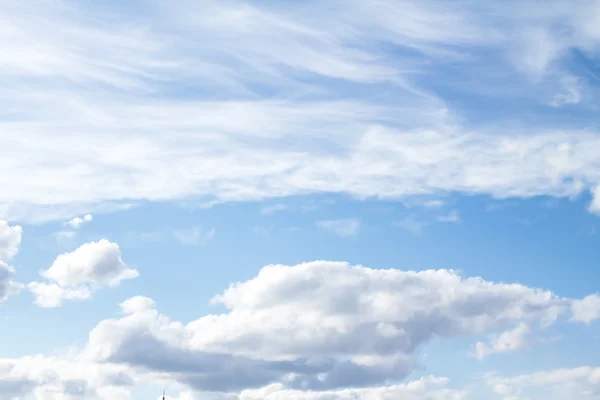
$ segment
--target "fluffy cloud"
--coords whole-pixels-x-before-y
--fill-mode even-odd
[[[475,348],[475,354],[477,358],[481,360],[492,354],[512,352],[522,349],[527,345],[527,338],[531,331],[528,325],[524,323],[522,323],[512,329],[495,335],[489,344],[481,341],[476,343]]]
[[[360,226],[360,222],[356,219],[350,219],[326,220],[318,221],[316,224],[317,227],[322,230],[330,233],[336,235],[344,237],[357,236]]]
[[[10,226],[5,220],[0,220],[0,260],[4,261],[8,261],[14,257],[17,253],[21,244],[22,230],[21,226]]]
[[[379,270],[333,262],[314,262],[295,266],[267,265],[254,279],[233,285],[212,301],[224,305],[229,311],[225,314],[205,316],[185,324],[171,320],[157,311],[151,299],[140,297],[131,299],[122,305],[125,317],[101,321],[91,333],[85,352],[86,356],[97,361],[125,364],[148,371],[161,372],[198,390],[233,391],[280,382],[293,389],[331,390],[345,387],[379,385],[390,379],[402,379],[412,371],[419,350],[433,338],[487,333],[522,324],[545,326],[554,322],[559,315],[569,311],[569,301],[545,292],[519,285],[497,284],[474,278],[464,278],[455,272],[446,270],[417,272],[393,270]]]
[[[84,244],[72,252],[59,255],[48,270],[42,271],[41,275],[47,280],[43,282],[32,282],[28,284],[28,289],[36,296],[36,303],[43,307],[56,307],[62,305],[65,300],[81,300],[90,298],[93,291],[105,286],[116,286],[123,280],[136,278],[140,275],[136,270],[128,267],[121,258],[121,252],[118,245],[103,239],[97,242],[92,242]]]
[[[12,280],[15,273],[14,268],[7,263],[17,254],[21,242],[22,232],[22,228],[19,226],[10,226],[5,220],[0,220],[0,304],[9,296],[16,293],[21,289],[22,285]]]
[[[588,324],[600,318],[600,294],[596,294],[585,297],[584,299],[574,301],[572,304],[572,316],[573,320],[582,322]]]
[[[81,217],[75,217],[67,221],[65,224],[70,227],[76,229],[80,228],[83,224],[90,222],[93,220],[93,216],[90,214],[86,214],[85,216]]]
[[[592,201],[589,206],[589,211],[596,214],[600,214],[600,186],[598,186],[592,190]]]
[[[107,399],[111,396],[127,399],[132,386],[157,383],[182,390],[181,399],[205,398],[250,400],[259,398],[301,400],[306,398],[347,399],[395,398],[445,400],[468,399],[468,391],[450,387],[447,379],[430,377],[401,384],[397,383],[413,372],[419,351],[432,339],[479,335],[492,336],[492,341],[484,346],[483,355],[517,350],[521,339],[534,327],[541,329],[555,322],[560,315],[571,313],[572,300],[558,297],[549,292],[514,284],[492,283],[479,278],[465,278],[451,270],[410,271],[373,269],[340,262],[319,261],[291,266],[273,265],[264,267],[255,278],[234,284],[212,300],[228,309],[225,313],[205,316],[187,323],[172,320],[157,310],[155,302],[148,297],[136,296],[122,303],[120,317],[100,321],[90,333],[87,344],[81,349],[49,357],[40,356],[0,361],[0,387],[18,396],[35,391],[37,399],[84,396],[91,398]],[[548,378],[499,378],[489,374],[487,381],[500,396],[521,396],[535,382],[549,382]],[[597,379],[597,370],[585,369],[574,374],[583,383]],[[59,282],[74,284],[91,280],[79,277],[57,278],[63,274],[52,274]],[[96,282],[107,280],[106,273],[88,273]],[[551,384],[560,386],[562,381],[557,378]],[[582,387],[589,392],[593,387]]]
[[[135,383],[135,379],[124,366],[94,364],[78,359],[72,355],[67,355],[47,357],[39,355],[37,356],[28,356],[18,359],[0,359],[0,392],[8,399],[30,398],[31,393],[36,400],[44,400],[59,399],[63,400],[90,399],[99,399],[106,400],[110,399],[125,400],[131,399],[128,388]]]

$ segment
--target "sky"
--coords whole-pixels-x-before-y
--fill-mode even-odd
[[[600,0],[477,0],[229,0],[133,1],[0,0],[0,355],[0,400],[160,399],[164,389],[171,400],[527,400],[600,399]]]

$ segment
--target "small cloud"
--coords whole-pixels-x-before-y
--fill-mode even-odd
[[[90,299],[95,291],[105,287],[115,287],[125,280],[135,279],[139,276],[139,272],[129,267],[123,260],[121,256],[121,251],[118,245],[103,239],[97,242],[90,242],[84,244],[72,252],[59,255],[48,270],[41,271],[41,276],[45,279],[40,282],[36,281],[30,282],[27,287],[35,297],[35,303],[42,307],[49,308],[59,307],[67,301],[80,301]]]
[[[592,200],[590,204],[589,205],[588,210],[592,213],[599,215],[600,215],[600,186],[596,186],[592,191]]]
[[[512,329],[493,336],[492,337],[489,343],[481,342],[476,342],[474,356],[480,361],[489,356],[495,354],[508,353],[517,351],[529,347],[529,336],[531,332],[530,328],[524,323],[522,323]]]
[[[271,215],[281,211],[285,210],[289,207],[288,206],[284,204],[277,204],[273,205],[264,207],[259,212],[263,215]]]
[[[196,227],[190,229],[174,230],[172,233],[176,240],[177,240],[182,244],[188,246],[197,246],[206,244],[210,240],[214,237],[215,233],[215,228],[207,229]]]
[[[426,208],[438,208],[442,207],[445,203],[443,201],[439,200],[431,200],[426,202],[422,205]]]
[[[443,216],[439,216],[438,219],[441,222],[457,223],[461,222],[461,219],[457,211],[458,210],[452,210],[450,214]]]
[[[360,222],[356,219],[352,218],[350,219],[324,220],[316,222],[316,226],[320,229],[329,233],[343,237],[349,237],[357,235],[360,227]]]
[[[74,229],[78,229],[79,228],[84,224],[92,221],[94,217],[90,214],[88,214],[82,217],[77,217],[73,218],[64,224]]]

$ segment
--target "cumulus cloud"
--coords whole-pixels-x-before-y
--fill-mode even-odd
[[[72,355],[48,356],[37,355],[23,357],[19,359],[0,359],[0,389],[6,398],[28,398],[32,395],[36,400],[57,399],[72,400],[85,398],[107,400],[111,399],[124,400],[130,400],[131,398],[128,388],[134,384],[134,378],[125,366],[95,364],[78,359]]]
[[[375,399],[390,400],[394,399],[413,400],[462,400],[467,398],[468,390],[459,390],[447,388],[449,380],[445,378],[434,377],[428,376],[408,383],[388,386],[353,389],[349,389],[322,391],[307,391],[288,389],[283,384],[273,384],[261,388],[241,391],[238,395],[223,396],[223,400],[227,399],[234,400],[311,400],[317,398],[331,400],[360,400]],[[206,394],[189,392],[183,392],[175,400],[198,400],[206,398]]]
[[[599,214],[600,216],[600,186],[598,186],[592,190],[592,201],[589,206],[589,211],[595,214]]]
[[[142,296],[132,297],[121,304],[121,316],[100,321],[92,330],[84,347],[63,354],[0,360],[0,386],[20,397],[34,391],[56,397],[61,393],[85,394],[86,398],[106,399],[117,392],[126,398],[132,386],[159,382],[183,390],[181,399],[204,398],[211,393],[218,399],[304,399],[313,396],[336,399],[404,398],[446,400],[468,399],[468,391],[450,387],[446,378],[425,377],[416,381],[394,384],[413,373],[420,350],[433,339],[485,335],[492,339],[482,347],[484,355],[519,350],[531,326],[541,329],[554,323],[560,315],[569,314],[573,300],[558,297],[550,292],[515,284],[494,283],[478,278],[467,278],[451,270],[406,271],[372,269],[340,262],[317,261],[293,266],[267,265],[253,279],[233,284],[211,301],[226,308],[225,313],[206,315],[186,323],[173,320],[158,311],[153,299]],[[485,379],[496,392],[505,396],[520,396],[528,386],[544,382],[561,386],[555,372],[549,377],[505,378],[489,375]],[[578,380],[592,382],[597,373],[591,368],[570,374]],[[57,281],[76,283],[90,279],[64,277],[56,272]],[[96,281],[107,280],[104,273]],[[85,276],[98,276],[86,271]]]
[[[0,260],[7,261],[13,258],[17,253],[19,249],[21,243],[22,233],[22,228],[19,226],[13,226],[9,225],[7,221],[0,220]]]
[[[65,224],[70,227],[76,229],[80,228],[83,224],[90,222],[93,220],[93,216],[90,214],[86,214],[85,216],[81,217],[75,217],[66,222]]]
[[[72,252],[62,254],[57,257],[49,269],[41,272],[44,282],[32,282],[27,285],[36,298],[36,303],[43,307],[58,307],[68,300],[81,300],[91,298],[93,291],[106,286],[115,286],[124,280],[136,278],[140,275],[136,270],[128,267],[121,258],[121,252],[118,245],[104,239],[97,242],[92,242],[84,244]]]
[[[2,303],[7,297],[16,293],[22,288],[22,285],[12,280],[15,274],[14,268],[8,264],[17,253],[21,242],[22,232],[22,228],[19,226],[11,226],[5,220],[0,220],[0,303]]]
[[[600,319],[600,294],[593,294],[595,295],[590,295],[580,300],[577,300],[572,303],[572,320],[579,321],[588,324],[596,320]]]
[[[350,219],[324,220],[315,222],[317,227],[322,230],[338,236],[346,237],[355,236],[358,234],[360,227],[360,221],[351,217]]]
[[[475,354],[478,359],[482,360],[486,357],[492,354],[514,352],[522,349],[528,345],[527,339],[531,331],[528,325],[524,323],[522,323],[512,329],[493,336],[489,344],[481,341],[476,343],[475,348]]]
[[[433,338],[484,334],[523,323],[545,326],[554,322],[559,315],[569,311],[569,302],[550,293],[520,285],[496,284],[477,278],[464,278],[455,272],[446,270],[417,272],[394,270],[379,270],[333,262],[314,262],[294,266],[268,265],[253,279],[233,285],[212,301],[225,306],[230,311],[219,315],[208,315],[185,324],[172,320],[157,311],[151,299],[138,297],[122,304],[123,317],[101,321],[91,333],[84,354],[95,361],[125,364],[148,371],[161,372],[197,390],[230,392],[280,382],[292,389],[335,390],[346,387],[377,386],[391,379],[400,379],[411,373],[420,349]]]
[[[134,369],[128,366],[108,363],[96,363],[71,354],[63,354],[55,356],[29,356],[18,359],[0,359],[0,388],[3,394],[13,398],[26,398],[33,393],[35,399],[66,399],[129,400],[136,397],[131,394],[136,386],[156,384],[157,379],[167,383],[157,375]],[[298,400],[320,398],[336,400],[355,399],[393,399],[420,400],[424,398],[431,400],[461,400],[467,398],[468,391],[449,387],[449,379],[439,377],[427,376],[416,380],[396,385],[321,391],[307,391],[292,389],[281,383],[271,384],[255,389],[247,389],[229,393],[209,393],[190,390],[181,392],[177,397],[166,396],[169,400],[197,400],[209,398],[217,400]]]

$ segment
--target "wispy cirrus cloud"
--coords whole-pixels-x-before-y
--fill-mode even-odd
[[[11,206],[11,219],[37,220],[40,208],[62,207],[61,216],[89,211],[101,204],[120,201],[200,199],[219,201],[253,200],[319,192],[347,193],[357,197],[404,198],[416,195],[452,192],[489,195],[494,197],[573,196],[599,185],[600,174],[594,157],[600,147],[600,133],[589,129],[555,127],[540,114],[539,123],[515,131],[513,121],[498,120],[491,129],[452,104],[453,96],[423,83],[422,75],[454,71],[449,63],[458,63],[464,71],[488,71],[486,85],[465,82],[461,89],[481,97],[480,87],[497,88],[495,98],[501,102],[502,88],[524,88],[511,99],[536,104],[542,99],[529,99],[531,92],[547,96],[544,103],[574,104],[582,100],[574,89],[583,83],[560,63],[570,48],[593,52],[599,44],[590,3],[575,7],[558,0],[540,14],[533,14],[527,4],[512,2],[500,10],[491,3],[462,2],[461,7],[437,0],[398,3],[388,0],[329,2],[300,3],[284,8],[255,3],[223,2],[180,3],[140,2],[137,9],[119,8],[109,4],[75,4],[64,2],[4,3],[0,71],[6,75],[0,100],[7,118],[2,121],[0,168],[15,172],[1,177],[1,204]],[[494,80],[496,64],[512,82]],[[481,54],[509,55],[492,63]],[[568,36],[558,37],[555,26],[567,27]],[[537,77],[528,84],[520,72]],[[389,91],[380,92],[382,82],[389,82]],[[326,5],[345,11],[331,14]],[[373,95],[375,89],[390,101]],[[314,7],[323,7],[323,12],[314,14]]]

